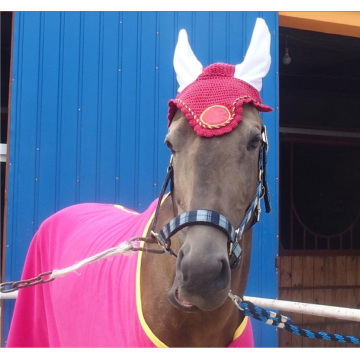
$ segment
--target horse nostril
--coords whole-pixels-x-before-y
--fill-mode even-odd
[[[188,272],[186,271],[186,267],[184,270],[183,261],[185,255],[184,252],[184,248],[181,248],[178,253],[177,260],[177,269],[181,275],[184,282],[188,280]]]
[[[222,266],[220,273],[221,276],[223,276],[227,274],[227,269],[229,266],[229,265],[226,260],[222,260],[221,262]]]
[[[221,268],[216,278],[215,277],[215,282],[218,286],[222,286],[229,281],[230,271],[229,265],[227,260],[225,259],[224,259],[220,261],[221,263]]]

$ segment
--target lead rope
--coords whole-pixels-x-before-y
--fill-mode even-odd
[[[306,329],[302,329],[297,326],[293,324],[291,318],[282,315],[278,312],[270,311],[256,305],[249,301],[243,300],[238,296],[233,294],[230,290],[229,296],[235,304],[239,310],[239,311],[243,311],[245,316],[248,316],[263,322],[268,325],[276,326],[278,328],[286,330],[296,335],[305,337],[313,339],[317,339],[330,341],[334,341],[342,343],[349,343],[353,344],[360,345],[360,338],[352,336],[344,336],[337,334],[332,334],[325,332],[316,332]]]

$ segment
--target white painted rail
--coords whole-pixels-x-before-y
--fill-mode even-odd
[[[6,293],[0,293],[0,300],[15,299],[16,299],[18,294],[18,289],[17,291]]]
[[[249,301],[260,307],[267,309],[274,309],[278,310],[283,311],[282,315],[287,316],[287,312],[299,313],[304,314],[316,316],[347,320],[360,322],[360,309],[355,309],[323,305],[304,303],[280,300],[269,299],[244,296],[244,300]]]

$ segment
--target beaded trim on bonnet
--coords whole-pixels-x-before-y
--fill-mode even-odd
[[[258,90],[246,82],[238,79],[234,78],[235,66],[221,63],[215,63],[205,68],[198,78],[178,94],[176,98],[169,101],[168,125],[169,127],[177,109],[179,109],[184,113],[190,124],[194,129],[198,136],[210,137],[215,136],[219,136],[232,131],[242,119],[243,104],[251,103],[258,111],[267,112],[274,110],[270,107],[262,104],[262,100]]]

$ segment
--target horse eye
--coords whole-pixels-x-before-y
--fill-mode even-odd
[[[165,144],[169,149],[173,154],[174,152],[173,147],[171,143],[169,141],[165,140]]]
[[[249,150],[255,150],[258,146],[261,140],[261,135],[257,135],[249,142],[248,147]]]

